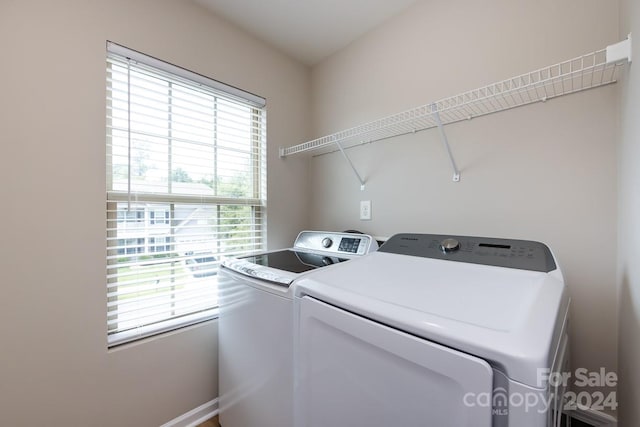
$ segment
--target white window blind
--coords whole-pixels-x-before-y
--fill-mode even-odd
[[[217,312],[217,269],[224,256],[236,256],[264,249],[266,240],[266,173],[265,166],[266,112],[262,98],[112,43],[107,43],[107,179],[106,222],[107,244],[107,317],[109,345],[115,345],[212,318]]]

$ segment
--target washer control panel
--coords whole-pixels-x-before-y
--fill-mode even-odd
[[[301,249],[321,252],[323,253],[347,255],[364,255],[378,249],[378,245],[376,240],[372,236],[363,234],[330,232],[318,231],[303,231],[298,236],[294,244],[294,249]]]
[[[463,236],[456,236],[406,233],[394,235],[381,246],[378,251],[414,256],[455,261],[543,272],[549,272],[558,268],[550,250],[545,244],[533,241]]]

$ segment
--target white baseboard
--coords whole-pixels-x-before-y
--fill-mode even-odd
[[[193,427],[213,417],[218,414],[218,399],[216,398],[184,414],[177,417],[159,427]]]
[[[567,411],[567,415],[568,415],[575,419],[596,427],[617,427],[617,419],[609,415],[599,411],[588,408],[578,408],[578,409]]]
[[[216,398],[164,424],[159,427],[193,427],[217,415],[219,411],[218,406],[218,399]],[[617,427],[617,419],[609,415],[599,411],[588,408],[580,408],[573,410],[567,411],[566,414],[577,420],[584,422],[596,427]]]

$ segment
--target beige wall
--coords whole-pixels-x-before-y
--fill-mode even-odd
[[[572,366],[616,370],[617,324],[616,271],[617,199],[616,141],[617,133],[616,87],[609,86],[445,127],[451,146],[462,173],[460,182],[455,184],[436,129],[349,149],[353,162],[368,182],[363,193],[344,159],[337,153],[311,159],[311,224],[313,228],[341,229],[354,228],[384,237],[401,231],[510,237],[544,241],[554,250],[560,262],[572,296]],[[312,99],[313,137],[317,137],[593,51],[619,40],[617,3],[598,0],[536,1],[493,0],[478,2],[459,0],[424,0],[312,69]],[[372,221],[358,221],[359,200],[372,200]]]
[[[0,426],[157,426],[217,396],[217,325],[215,321],[149,341],[108,352],[106,338],[105,243],[105,40],[113,41],[266,97],[268,101],[269,154],[269,244],[273,247],[288,245],[307,223],[306,162],[302,159],[287,159],[286,163],[277,158],[277,145],[289,145],[308,135],[309,70],[185,0],[36,1],[4,0],[0,3],[0,45],[3,57],[0,69],[0,182],[2,234],[0,252],[1,279],[0,340]]]
[[[620,116],[619,189],[620,198],[619,205],[619,370],[620,375],[619,394],[620,401],[619,422],[620,427],[640,425],[640,353],[640,70],[638,62],[640,55],[640,44],[636,40],[632,48],[635,61],[624,76],[619,87],[621,112]],[[620,39],[624,38],[630,31],[637,38],[640,33],[640,3],[635,0],[622,0],[620,10]]]
[[[354,162],[369,181],[362,193],[344,160],[333,154],[309,160],[312,184],[308,193],[307,162],[300,155],[278,160],[277,146],[297,144],[307,137],[311,110],[315,137],[588,52],[619,40],[630,28],[640,33],[640,9],[634,0],[621,0],[621,9],[601,0],[467,2],[460,0],[423,1],[314,68],[310,81],[308,70],[186,0],[38,1],[5,0],[0,3],[0,44],[5,58],[0,69],[0,146],[2,248],[0,252],[2,303],[0,319],[0,425],[156,426],[217,396],[217,324],[213,322],[110,352],[106,348],[104,274],[105,44],[108,39],[267,97],[269,138],[269,247],[288,246],[300,229],[308,227],[334,229],[357,228],[381,236],[403,231],[469,234],[534,239],[547,242],[558,255],[573,296],[573,366],[616,368],[616,347],[620,353],[621,427],[640,424],[640,382],[638,334],[640,327],[640,246],[639,149],[640,79],[632,66],[619,87],[603,88],[446,127],[463,179],[455,185],[435,130],[350,150]],[[616,343],[616,247],[619,251],[620,341]],[[358,200],[373,200],[373,221],[358,221]],[[619,187],[616,181],[617,104],[621,111]]]

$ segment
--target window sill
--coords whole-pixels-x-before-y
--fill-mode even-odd
[[[134,329],[113,334],[108,336],[108,348],[112,349],[119,346],[162,334],[173,331],[207,321],[218,318],[219,314],[219,308],[217,307],[212,309],[182,317],[165,321],[163,322]]]

